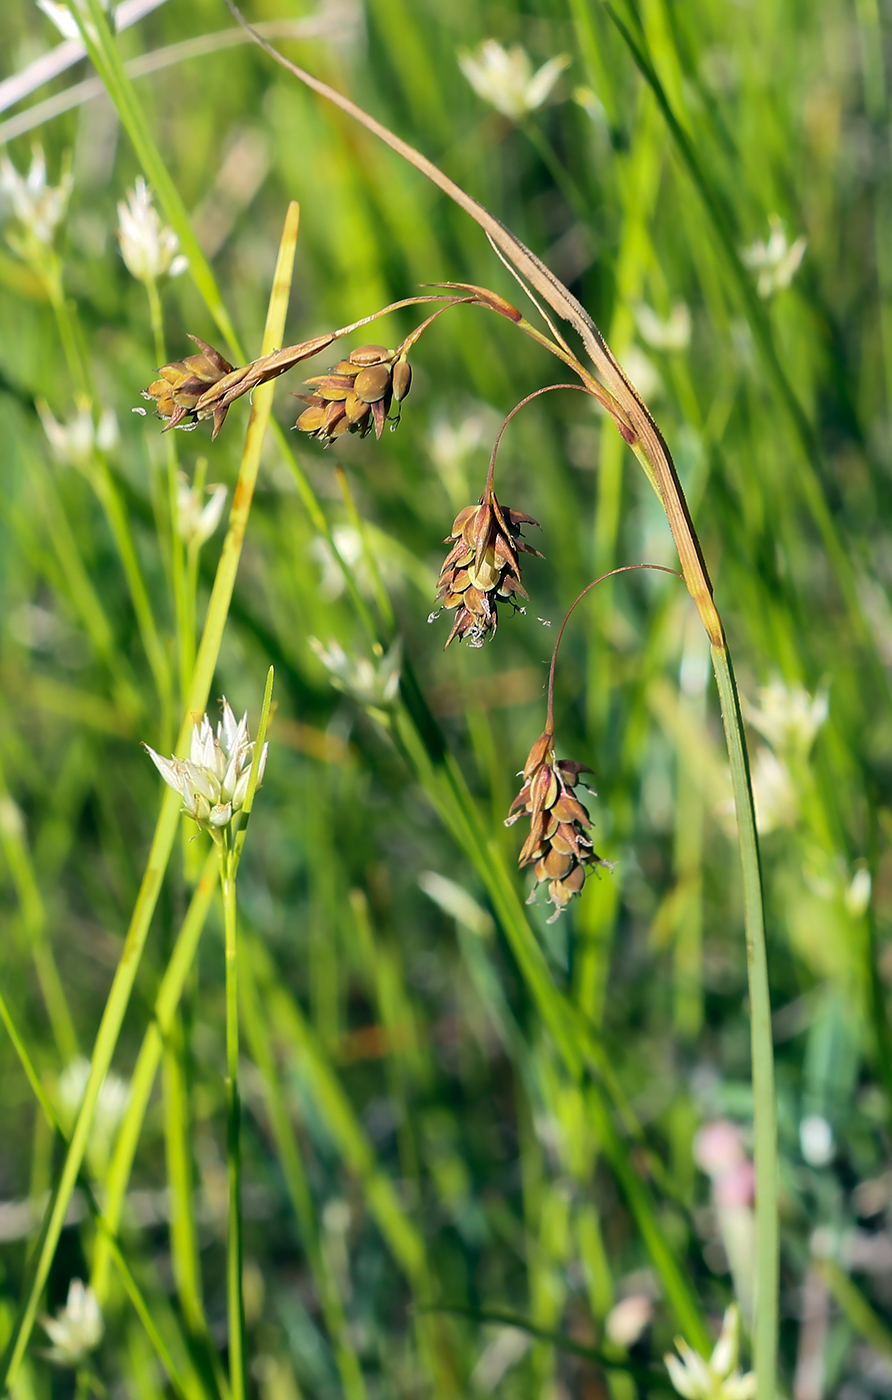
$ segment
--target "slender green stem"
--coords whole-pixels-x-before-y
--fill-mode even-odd
[[[155,1324],[152,1314],[116,1242],[108,1237],[101,1214],[89,1183],[83,1177],[80,1183],[85,1195],[89,1209],[101,1234],[106,1238],[128,1294],[153,1346],[167,1372],[178,1395],[186,1400],[188,1391]],[[9,1036],[35,1097],[47,1123],[60,1141],[65,1142],[65,1136],[54,1110],[32,1061],[24,1041],[13,1019],[5,998],[0,991],[0,1017]]]
[[[130,525],[111,472],[103,455],[96,450],[90,464],[89,478],[105,514],[125,574],[145,653],[151,669],[162,711],[162,729],[172,729],[170,669],[165,651],[161,642],[130,530]],[[53,260],[47,267],[44,275],[71,378],[76,392],[91,401],[95,396],[89,364],[81,350],[76,320],[65,298],[60,267],[54,253]]]
[[[244,1306],[242,1285],[243,1267],[243,1240],[241,1194],[240,1103],[238,1085],[238,1058],[239,1052],[237,906],[234,853],[229,830],[219,846],[220,872],[224,913],[226,993],[226,1046],[227,1074],[225,1084],[227,1115],[227,1169],[228,1191],[227,1278],[229,1369],[232,1400],[245,1400],[247,1389]]]
[[[200,1264],[193,1197],[194,1189],[189,1130],[190,1126],[188,1083],[184,1067],[182,1023],[177,1018],[170,1029],[163,1055],[163,1073],[164,1131],[170,1217],[169,1231],[172,1267],[178,1295],[187,1327],[194,1336],[203,1336],[207,1331],[202,1296]]]
[[[161,708],[161,730],[165,737],[172,733],[172,690],[170,668],[168,657],[160,637],[138,558],[126,512],[116,484],[104,456],[97,452],[94,456],[91,482],[105,514],[125,575],[143,647],[154,681]]]
[[[756,1400],[775,1400],[778,1333],[779,1271],[779,1189],[777,1125],[771,1013],[760,865],[750,775],[738,695],[728,649],[712,646],[711,652],[719,693],[730,765],[742,867],[750,1005],[756,1189],[756,1283],[754,1336],[754,1366],[757,1378]]]
[[[66,363],[75,393],[90,397],[90,379],[89,370],[83,359],[71,311],[65,297],[62,279],[61,264],[55,252],[49,252],[45,266],[41,270],[58,329]]]
[[[41,458],[35,454],[28,465],[37,486],[49,535],[62,575],[70,605],[85,628],[97,660],[106,667],[111,677],[116,702],[129,718],[134,718],[142,712],[143,704],[126,660],[116,644],[112,627],[79,550],[77,538],[68,519],[54,475]]]
[[[0,761],[0,801],[6,810],[0,815],[0,846],[5,856],[18,899],[22,923],[60,1059],[65,1064],[78,1054],[77,1035],[52,948],[46,936],[46,915],[37,877],[28,845],[23,821],[8,791],[3,767]]]
[[[342,1386],[347,1400],[366,1400],[366,1390],[362,1372],[350,1335],[337,1275],[322,1245],[315,1211],[296,1133],[291,1120],[275,1058],[267,1015],[261,1008],[250,958],[243,951],[240,960],[239,994],[243,1022],[252,1058],[263,1080],[270,1126],[280,1167],[297,1221],[304,1249],[313,1277],[326,1326],[331,1338]]]

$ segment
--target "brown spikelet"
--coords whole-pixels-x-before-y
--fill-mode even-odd
[[[160,378],[143,391],[142,397],[154,402],[159,416],[168,419],[164,431],[180,426],[193,427],[199,419],[197,407],[204,393],[232,372],[232,366],[212,347],[197,337],[189,336],[200,348],[200,353],[186,357],[183,361],[170,363],[159,369]]]
[[[309,406],[298,418],[295,427],[328,445],[344,432],[357,433],[364,438],[373,428],[379,440],[392,405],[397,404],[397,416],[389,420],[394,428],[399,420],[399,406],[411,387],[411,369],[401,349],[391,350],[379,345],[364,345],[357,348],[327,372],[305,381],[312,393],[298,396]],[[340,405],[332,412],[330,405]]]
[[[168,419],[164,431],[177,427],[191,428],[206,418],[213,418],[213,438],[220,431],[231,403],[280,375],[302,360],[313,356],[332,342],[333,335],[327,334],[303,343],[278,350],[235,369],[215,350],[197,337],[189,336],[201,349],[201,353],[161,367],[159,379],[142,392],[144,398],[154,401],[159,415]]]
[[[498,603],[507,601],[522,612],[515,599],[528,597],[521,580],[519,554],[524,553],[542,557],[521,538],[521,525],[539,525],[533,518],[521,512],[501,506],[489,485],[478,505],[466,507],[456,518],[446,542],[453,544],[442,566],[438,584],[439,607],[428,619],[433,622],[443,608],[456,611],[445,647],[456,637],[477,648],[496,632],[498,621]]]
[[[614,866],[595,853],[589,833],[591,821],[587,810],[573,792],[581,774],[593,771],[584,765],[566,760],[555,761],[553,735],[547,730],[533,745],[524,768],[524,783],[510,810],[505,826],[513,825],[522,815],[530,815],[531,830],[518,858],[521,868],[534,863],[536,880],[528,902],[533,902],[540,884],[547,883],[549,900],[555,911],[548,922],[554,922],[575,894],[581,891],[589,869]]]

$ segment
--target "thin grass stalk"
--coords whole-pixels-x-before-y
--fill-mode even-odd
[[[101,1227],[94,1250],[90,1282],[101,1305],[106,1298],[114,1243],[118,1233],[132,1166],[153,1085],[161,1062],[164,1046],[174,1024],[177,1009],[199,942],[218,880],[218,858],[213,848],[206,856],[203,868],[156,996],[152,1019],[145,1033],[131,1079],[129,1101],[117,1135],[106,1177]],[[205,1323],[203,1334],[195,1337],[213,1374],[218,1393],[225,1397],[229,1388]]]
[[[801,449],[796,461],[801,491],[818,529],[859,642],[864,646],[881,685],[888,692],[888,675],[878,656],[876,642],[860,601],[848,551],[841,540],[814,464],[822,459],[815,431],[799,400],[783,364],[766,312],[757,294],[751,275],[744,266],[736,242],[732,217],[717,189],[713,186],[657,72],[638,16],[636,37],[609,0],[601,0],[605,10],[625,42],[642,77],[650,87],[665,118],[666,124],[700,197],[734,281],[768,373],[769,384],[775,389],[792,425]]]
[[[162,711],[162,730],[172,728],[172,700],[170,668],[140,567],[128,519],[115,481],[103,453],[94,449],[89,472],[89,480],[103,510],[124,571],[144,651],[152,673]],[[93,402],[95,395],[90,366],[80,348],[81,342],[77,320],[63,294],[60,273],[58,293],[51,298],[60,337],[65,348],[71,376],[77,390]]]
[[[315,1209],[307,1180],[298,1139],[290,1118],[272,1045],[267,1017],[261,1009],[251,960],[241,949],[239,968],[239,990],[241,1015],[252,1058],[262,1078],[270,1127],[277,1155],[332,1345],[346,1400],[366,1400],[367,1393],[361,1367],[353,1345],[336,1274],[322,1246]]]
[[[13,806],[0,759],[0,803],[9,804],[9,812],[0,816],[0,842],[16,892],[25,936],[32,959],[58,1054],[63,1065],[73,1060],[78,1053],[77,1035],[51,944],[47,941],[45,908],[24,831],[23,820]]]
[[[44,1239],[0,1366],[0,1385],[11,1386],[21,1365],[86,1147],[102,1082],[110,1066],[179,823],[179,797],[166,788],[147,863],[121,956],[99,1028],[91,1062],[91,1071],[56,1193],[48,1209]],[[262,447],[272,403],[272,385],[262,386],[256,390],[230,516],[187,700],[187,709],[175,750],[183,755],[187,750],[194,719],[204,712],[223,636],[256,481]],[[276,265],[263,343],[268,354],[282,341],[299,220],[299,207],[293,203],[289,208]]]
[[[163,1054],[162,1067],[165,1156],[170,1217],[169,1230],[172,1269],[177,1293],[188,1330],[197,1337],[205,1336],[208,1330],[203,1305],[198,1243],[194,1209],[194,1186],[191,1156],[188,1084],[183,1061],[182,1025],[177,1018],[169,1029]]]
[[[711,654],[718,687],[730,765],[743,877],[743,889],[746,918],[746,944],[750,1005],[755,1164],[756,1280],[754,1315],[754,1357],[757,1382],[756,1400],[775,1400],[778,1338],[779,1274],[779,1181],[776,1102],[770,996],[762,898],[761,872],[748,760],[735,678],[728,649],[712,646]]]
[[[53,475],[42,458],[35,455],[29,462],[29,468],[37,484],[47,528],[61,572],[70,605],[79,618],[89,638],[95,657],[107,670],[111,678],[115,701],[129,718],[134,718],[142,712],[144,706],[127,662],[116,646],[112,627],[83,561]]]
[[[373,990],[379,1019],[387,1040],[386,1068],[389,1097],[397,1106],[397,1137],[401,1177],[412,1186],[416,1218],[422,1218],[424,1185],[422,1180],[417,1143],[411,1117],[408,1089],[409,1069],[406,1052],[413,1041],[417,1069],[418,1049],[411,1008],[404,996],[397,999],[394,995],[393,954],[377,945],[367,901],[360,890],[352,890],[349,896],[360,949]],[[447,1336],[439,1334],[422,1306],[414,1319],[420,1355],[429,1358],[434,1368],[433,1374],[445,1394],[453,1393],[455,1387],[453,1368],[446,1363],[449,1352]],[[434,1279],[429,1260],[423,1230],[419,1228],[422,1256],[419,1290],[427,1301],[435,1296]]]
[[[109,1239],[111,1252],[122,1278],[125,1289],[162,1365],[167,1372],[173,1387],[182,1400],[191,1400],[188,1384],[181,1376],[155,1323],[150,1309],[116,1241]],[[0,1016],[24,1072],[46,1122],[57,1139],[64,1145],[67,1139],[28,1052],[26,1044],[14,1021],[5,998],[0,991]],[[82,1177],[80,1182],[88,1207],[100,1233],[103,1229],[102,1216],[88,1181]]]
[[[238,1087],[238,1058],[239,1052],[237,903],[234,854],[230,832],[226,832],[219,850],[220,878],[224,913],[225,959],[226,1055],[227,1072],[224,1086],[227,1116],[227,1172],[228,1194],[227,1239],[227,1297],[229,1372],[232,1400],[245,1400],[247,1389],[247,1368],[245,1348],[245,1320],[243,1290],[243,1235],[241,1193],[240,1101]]]

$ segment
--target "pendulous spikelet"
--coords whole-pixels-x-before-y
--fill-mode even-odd
[[[612,869],[613,865],[596,854],[588,830],[592,824],[588,812],[575,793],[581,774],[593,772],[585,765],[568,760],[555,760],[553,734],[547,729],[533,745],[523,771],[524,784],[513,803],[504,825],[510,826],[525,814],[530,816],[531,829],[519,856],[520,868],[535,863],[536,883],[527,902],[534,902],[539,884],[547,883],[549,899],[556,909],[548,922],[554,922],[573,896],[581,892],[588,871],[599,866]]]
[[[524,542],[521,536],[521,526],[526,524],[538,526],[538,522],[522,512],[501,506],[491,485],[487,486],[479,505],[467,507],[459,513],[447,538],[453,545],[442,566],[438,584],[439,608],[428,617],[433,622],[443,608],[456,612],[445,647],[456,637],[478,648],[496,631],[498,620],[498,601],[511,602],[517,609],[516,594],[527,600],[528,595],[522,585],[519,558],[520,552],[543,557]]]

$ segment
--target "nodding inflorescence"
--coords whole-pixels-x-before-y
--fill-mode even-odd
[[[444,646],[449,646],[453,639],[466,640],[471,647],[480,647],[496,630],[498,623],[498,602],[508,602],[518,610],[517,597],[529,599],[522,583],[519,561],[520,552],[543,557],[525,543],[521,535],[521,525],[539,525],[526,513],[501,506],[490,483],[478,505],[465,507],[457,516],[446,542],[454,542],[442,566],[438,584],[439,608],[429,616],[429,621],[435,620],[443,609],[454,612],[453,624]]]
[[[496,633],[500,603],[524,613],[521,601],[529,598],[521,576],[521,554],[544,557],[524,540],[523,527],[539,525],[529,513],[500,504],[494,486],[495,464],[502,436],[515,415],[533,399],[557,389],[575,389],[601,399],[589,377],[580,384],[550,384],[529,394],[508,413],[495,439],[485,485],[478,502],[458,512],[446,541],[450,548],[439,573],[436,608],[427,620],[434,621],[444,610],[452,615],[445,648],[456,638],[477,649]],[[386,421],[394,428],[413,380],[408,355],[428,326],[448,308],[464,302],[484,307],[517,324],[522,314],[494,293],[469,284],[446,283],[447,295],[423,295],[384,309],[437,301],[437,309],[394,349],[371,343],[356,347],[326,371],[304,380],[308,392],[296,395],[305,405],[294,427],[328,447],[344,434],[381,437]],[[594,850],[589,812],[579,798],[580,776],[592,771],[587,765],[555,757],[553,711],[555,663],[564,629],[575,607],[600,579],[584,588],[565,616],[552,654],[546,729],[532,747],[524,769],[522,787],[510,810],[506,826],[528,815],[531,828],[519,856],[520,867],[534,865],[535,883],[528,902],[534,901],[539,885],[547,884],[553,922],[583,886],[590,870],[614,867]],[[200,352],[162,367],[159,379],[143,392],[170,427],[192,427],[212,417],[214,438],[221,429],[231,403],[376,318],[368,317],[349,326],[270,353],[236,370],[210,345],[192,336]],[[210,829],[229,820],[239,798],[207,780],[194,754],[190,763],[164,759],[148,750],[167,782],[183,794],[186,811]],[[210,744],[213,734],[205,717],[200,738]],[[243,783],[250,765],[244,760]]]
[[[536,882],[527,902],[534,903],[540,884],[548,884],[548,901],[555,906],[548,923],[554,922],[573,897],[580,893],[590,870],[602,867],[612,870],[614,866],[595,852],[589,832],[591,817],[575,792],[581,775],[593,772],[588,766],[569,760],[556,760],[553,733],[547,729],[532,746],[523,771],[523,785],[510,810],[504,825],[511,826],[523,815],[530,816],[530,831],[517,859],[521,869],[534,863]]]

